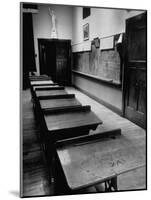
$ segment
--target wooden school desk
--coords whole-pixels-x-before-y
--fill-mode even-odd
[[[65,113],[70,111],[71,113],[74,108],[79,109],[79,107],[82,107],[81,103],[76,99],[74,94],[67,94],[65,95],[58,95],[52,96],[47,99],[39,99],[37,100],[34,109],[35,107],[35,112],[37,120],[39,120],[39,122],[42,126],[43,127],[42,130],[43,130],[47,129],[44,118],[44,114],[48,115],[46,114],[54,115],[55,114],[63,116],[63,112]],[[42,133],[45,131],[41,131],[41,136],[40,134],[41,141],[45,146],[45,133]],[[64,120],[64,118],[60,119],[63,120]],[[56,121],[58,120],[57,118]],[[51,116],[53,117],[55,116]],[[72,134],[71,135],[72,137]]]
[[[47,80],[51,80],[51,78],[47,76],[29,76],[29,80],[32,81],[40,81]]]
[[[40,109],[44,110],[48,109],[46,110],[50,109],[48,110],[53,109],[62,108],[74,106],[78,106],[82,104],[75,98],[76,97],[69,95],[71,96],[67,96],[67,98],[63,97],[64,98],[52,99],[45,99],[39,100],[39,103]]]
[[[31,82],[31,86],[30,87],[32,96],[34,96],[34,92],[36,88],[37,90],[39,87],[39,91],[41,89],[53,88],[54,86],[55,88],[58,87],[56,88],[60,87],[60,86],[54,83],[45,84],[47,83],[41,84],[42,83],[36,84],[35,82]]]
[[[33,87],[33,90],[50,90],[54,88],[58,88],[56,89],[60,88],[58,89],[64,89],[64,87],[62,86],[60,86],[56,84],[55,85],[53,84],[49,85],[51,84],[47,85],[35,85],[31,86]]]
[[[33,86],[33,89],[37,91],[43,91],[44,90],[46,91],[49,90],[47,91],[52,90],[64,90],[65,89],[64,86],[53,85],[51,86]]]
[[[74,137],[81,135],[88,134],[90,129],[91,129],[95,130],[99,124],[102,124],[102,122],[91,110],[90,106],[84,106],[78,105],[80,106],[76,106],[64,107],[53,110],[45,110],[43,111],[44,115],[44,119],[46,128],[46,137],[49,144],[56,142],[58,140],[67,138]]]
[[[35,110],[35,113],[37,117],[37,119],[39,118],[40,120],[41,116],[37,116],[40,114],[40,115],[44,113],[41,113],[41,109],[40,107],[39,100],[44,99],[55,99],[62,96],[67,95],[67,93],[64,89],[64,87],[60,87],[59,85],[59,88],[50,90],[35,90],[35,91],[33,90],[32,94],[33,102],[33,106]],[[37,113],[40,112],[39,114]]]
[[[41,85],[54,84],[52,80],[45,80],[41,81],[30,81],[31,86],[35,85],[36,86]]]
[[[75,192],[81,189],[96,185],[99,183],[105,182],[108,186],[105,191],[114,191],[118,190],[117,185],[117,176],[128,171],[145,166],[146,160],[145,139],[136,140],[135,142],[130,140],[125,136],[119,133],[119,129],[114,131],[105,133],[102,138],[102,133],[94,135],[86,136],[81,137],[60,142],[56,145],[56,157],[58,161],[57,164],[57,173],[55,173],[56,179],[56,190],[60,193],[77,193]]]
[[[63,95],[55,95],[47,98],[41,99],[37,99],[35,102],[35,107],[34,105],[35,111],[35,113],[38,121],[38,117],[40,122],[41,121],[43,117],[43,111],[47,110],[48,111],[57,110],[58,113],[58,109],[62,110],[63,109],[68,107],[68,108],[80,106],[80,105],[82,106],[80,102],[76,99],[74,94],[67,94]]]
[[[77,137],[81,135],[85,135],[89,134],[90,129],[95,130],[99,124],[102,124],[102,121],[91,111],[90,106],[83,106],[79,105],[81,106],[68,107],[64,108],[59,108],[55,110],[48,110],[43,111],[44,115],[44,120],[41,120],[43,124],[43,133],[41,133],[41,139],[42,143],[49,167],[51,167],[55,151],[55,147],[54,146],[55,142],[59,140],[68,138]]]
[[[33,86],[32,94],[35,95],[36,95],[35,92],[38,91],[46,91],[59,90],[64,90],[64,88],[65,87],[56,85],[54,86]]]
[[[59,95],[64,95],[68,93],[63,89],[59,89],[61,90],[41,90],[43,91],[37,90],[35,92],[36,98],[43,98],[44,99],[50,97],[51,99],[52,96]]]

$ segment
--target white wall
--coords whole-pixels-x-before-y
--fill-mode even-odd
[[[143,11],[129,11],[121,9],[112,9],[106,8],[108,9],[102,8],[91,8],[91,15],[83,20],[82,15],[82,7],[76,7],[74,8],[73,9],[73,33],[72,40],[73,38],[72,44],[72,48],[73,52],[80,51],[90,50],[91,42],[93,38],[98,37],[100,38],[109,36],[123,32],[125,32],[125,20],[130,17],[137,15],[143,12]],[[87,41],[83,41],[83,25],[87,23],[89,23],[89,40]]]
[[[33,30],[34,34],[35,54],[37,55],[36,60],[36,68],[39,75],[39,61],[38,42],[37,38],[51,38],[51,29],[52,25],[51,23],[51,19],[48,8],[50,8],[55,11],[56,19],[56,24],[58,35],[58,39],[72,39],[72,48],[73,52],[80,51],[90,50],[91,44],[91,40],[96,37],[104,37],[109,36],[120,33],[125,31],[125,19],[141,13],[143,11],[129,11],[117,9],[91,8],[91,15],[83,20],[82,15],[82,7],[77,7],[58,5],[54,5],[38,4],[38,10],[39,10],[38,14],[33,14]],[[89,23],[90,36],[88,41],[83,41],[83,25]]]
[[[37,38],[51,38],[51,29],[52,25],[51,23],[51,19],[48,8],[50,7],[50,9],[54,10],[56,17],[56,26],[58,35],[58,39],[72,39],[72,7],[66,6],[64,6],[50,5],[41,4],[37,6],[39,11],[38,14],[33,14],[33,26],[34,38],[35,50],[35,54],[37,54],[36,61],[36,66],[38,74],[39,74],[39,61],[38,42]]]
[[[125,24],[125,11],[121,10],[112,9],[96,8],[91,8],[91,15],[88,17],[84,19],[82,19],[82,7],[78,7],[73,9],[73,51],[79,51],[88,50],[90,49],[91,41],[93,38],[97,37],[101,38],[102,37],[110,36],[117,33],[124,32]],[[89,41],[83,41],[83,25],[87,23],[89,23],[89,32],[90,30],[89,37]],[[89,44],[89,48],[88,46]]]

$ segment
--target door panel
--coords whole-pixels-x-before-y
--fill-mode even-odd
[[[44,44],[40,44],[40,50],[41,54],[40,52],[41,56],[41,63],[39,63],[43,66],[41,67],[40,68],[40,74],[42,75],[43,74],[47,74],[46,67],[46,46]]]
[[[137,110],[142,113],[146,113],[146,71],[144,70],[138,70],[139,73],[138,73],[139,89],[138,99],[137,106]]]
[[[131,67],[128,72],[129,76],[127,84],[127,88],[126,105],[125,114],[127,118],[131,120],[139,125],[143,127],[145,127],[146,121],[146,70],[144,69],[136,69],[138,68],[132,69]]]
[[[69,85],[71,80],[71,74],[70,57],[70,48],[69,43],[63,42],[59,42],[58,44],[57,42],[56,49],[56,74],[57,78],[56,78],[58,83],[62,85]]]
[[[129,77],[128,86],[128,91],[127,102],[127,106],[131,108],[132,109],[136,109],[136,74],[134,69],[132,69]]]
[[[143,26],[141,29],[133,30],[131,32],[129,36],[129,45],[130,43],[132,44],[128,46],[129,48],[128,47],[129,55],[128,53],[129,59],[130,60],[146,60],[146,31]]]
[[[46,58],[47,62],[47,72],[48,76],[50,76],[55,83],[56,79],[56,50],[55,43],[52,41],[51,41],[47,42]]]
[[[146,24],[147,18],[146,13],[144,13],[140,15],[127,20],[126,23],[126,35],[127,41],[126,46],[125,69],[124,85],[125,103],[125,111],[124,115],[129,119],[144,128],[146,128],[146,101],[147,92],[146,85],[147,81],[146,80],[147,76],[146,67],[147,66],[146,61],[147,50],[146,35],[147,34],[146,29]]]

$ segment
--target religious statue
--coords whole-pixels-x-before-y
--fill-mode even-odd
[[[56,17],[54,11],[49,8],[49,12],[52,20],[52,25],[51,34],[51,38],[57,38],[57,34],[56,25]]]

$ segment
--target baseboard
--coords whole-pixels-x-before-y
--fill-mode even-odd
[[[101,99],[100,99],[86,91],[80,88],[75,85],[72,85],[72,86],[80,91],[85,94],[99,103],[103,105],[114,112],[121,116],[123,116],[122,110],[121,110],[110,104]]]

